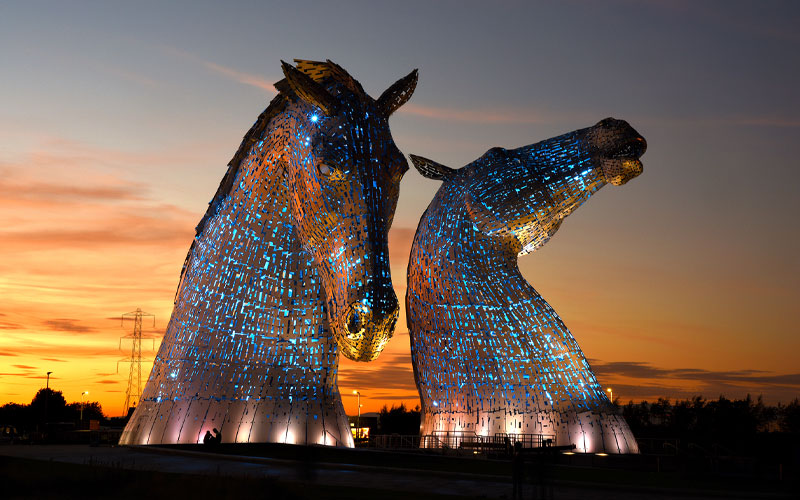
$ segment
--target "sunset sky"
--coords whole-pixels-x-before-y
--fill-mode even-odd
[[[280,59],[331,59],[347,69],[375,97],[415,67],[421,74],[414,97],[390,119],[399,150],[428,157],[455,168],[472,161],[492,146],[518,147],[591,125],[608,116],[626,120],[649,141],[642,175],[623,187],[607,186],[569,218],[548,245],[519,261],[525,276],[566,321],[603,385],[624,401],[666,397],[759,395],[772,404],[800,397],[800,212],[798,147],[800,139],[800,4],[796,2],[662,1],[459,2],[431,0],[395,2],[75,2],[7,1],[0,3],[0,402],[29,402],[51,370],[50,386],[76,402],[86,390],[111,415],[121,415],[129,365],[116,362],[129,355],[130,343],[118,340],[132,329],[119,316],[140,307],[157,317],[145,330],[157,348],[168,321],[183,260],[200,219],[244,133],[276,93],[271,84],[281,78]],[[342,360],[339,385],[348,414],[356,412],[355,389],[362,391],[363,412],[402,402],[417,405],[404,314],[394,338],[377,361],[367,364]],[[416,224],[439,185],[411,169],[401,184],[400,201],[389,238],[394,285],[404,298],[406,264]],[[145,380],[155,354],[147,341]]]

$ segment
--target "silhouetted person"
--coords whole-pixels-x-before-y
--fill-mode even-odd
[[[215,437],[210,433],[212,432],[207,430],[204,436],[203,441],[204,445],[208,446],[212,445],[215,439]]]
[[[212,444],[216,445],[221,444],[222,438],[221,432],[218,429],[214,428],[213,431],[214,432],[214,436],[212,439]]]
[[[512,460],[512,473],[513,487],[512,500],[521,500],[523,496],[524,468],[524,457],[522,453],[522,444],[519,440],[514,443],[514,452]]]

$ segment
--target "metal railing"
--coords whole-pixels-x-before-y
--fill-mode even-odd
[[[520,442],[523,448],[537,448],[551,446],[557,446],[555,434],[518,434],[496,433],[494,436],[494,440],[504,442],[507,437],[513,447],[515,443]]]
[[[427,449],[432,451],[437,450],[462,450],[470,452],[509,451],[514,447],[516,442],[520,442],[523,448],[540,448],[556,445],[555,435],[545,434],[510,434],[500,433],[490,436],[480,436],[473,432],[461,431],[437,431],[428,435],[401,435],[397,434],[385,435],[373,435],[367,440],[355,444],[360,448],[395,449]]]
[[[513,448],[518,441],[524,448],[537,448],[556,445],[555,435],[547,434],[517,434],[497,433],[491,436],[484,436],[478,435],[473,432],[457,431],[437,431],[429,435],[422,436],[420,445],[424,448],[436,448],[453,449],[466,448],[478,450],[489,449]]]
[[[367,446],[372,448],[391,449],[420,449],[421,437],[418,435],[403,435],[393,434],[391,435],[376,435],[371,437]]]

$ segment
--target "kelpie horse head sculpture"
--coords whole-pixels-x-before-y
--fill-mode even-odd
[[[591,127],[517,149],[494,148],[458,171],[412,154],[414,164],[424,176],[444,182],[423,216],[414,239],[408,271],[407,306],[414,370],[423,408],[423,434],[430,436],[424,446],[458,445],[441,439],[463,435],[504,436],[530,444],[541,444],[542,436],[550,436],[560,445],[574,444],[579,451],[637,452],[637,444],[624,420],[614,411],[571,333],[555,312],[518,271],[517,257],[541,247],[558,230],[562,220],[605,184],[622,185],[643,171],[639,158],[647,148],[644,139],[624,121],[608,118]]]
[[[375,100],[346,71],[332,62],[297,61],[297,67],[283,63],[284,79],[274,85],[279,92],[243,139],[206,213],[185,262],[171,319],[140,403],[121,438],[122,444],[197,443],[207,429],[220,428],[223,442],[274,442],[352,445],[353,441],[336,384],[339,352],[354,360],[369,361],[377,357],[392,335],[399,309],[390,278],[387,239],[407,162],[394,143],[389,130],[388,117],[411,97],[417,78],[416,70],[393,85]]]

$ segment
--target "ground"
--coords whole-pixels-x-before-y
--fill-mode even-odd
[[[3,498],[199,498],[372,498],[379,494],[381,499],[402,498],[512,498],[511,463],[506,460],[471,459],[366,450],[336,450],[320,447],[278,447],[244,448],[246,454],[229,453],[236,448],[210,450],[202,447],[174,448],[67,445],[0,445],[0,478],[4,482]],[[731,489],[732,484],[695,485],[686,482],[667,487],[655,472],[622,470],[615,468],[553,464],[539,469],[534,456],[528,465],[532,475],[524,486],[524,498],[590,499],[755,498],[792,498],[790,491],[774,484]]]

